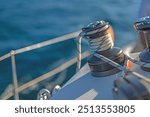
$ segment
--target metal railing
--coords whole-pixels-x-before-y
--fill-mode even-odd
[[[13,96],[14,96],[14,99],[17,100],[19,99],[19,92],[21,92],[21,91],[30,87],[44,80],[49,78],[54,75],[66,69],[77,62],[77,57],[74,58],[68,61],[62,65],[49,72],[38,77],[20,86],[18,86],[17,71],[16,66],[15,55],[29,51],[47,46],[60,42],[75,38],[79,35],[80,31],[76,32],[74,32],[63,36],[57,37],[59,38],[50,39],[47,41],[46,41],[29,46],[19,49],[15,50],[13,50],[11,52],[4,55],[0,57],[0,61],[2,61],[10,57],[11,58],[12,72],[13,87],[13,91],[9,91],[6,95],[1,98],[4,100],[6,100]],[[87,58],[85,57],[89,56],[89,53],[88,52],[84,52],[82,55],[82,59]]]

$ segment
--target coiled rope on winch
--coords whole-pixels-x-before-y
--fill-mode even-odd
[[[107,23],[103,21],[97,21],[94,23],[92,23],[87,26],[87,27],[82,29],[84,33],[83,32],[83,37],[86,37],[88,40],[91,50],[94,52],[104,51],[108,49],[113,47],[114,44],[110,33],[109,33],[105,30],[108,30],[109,26],[108,24],[107,26]]]
[[[94,23],[92,23],[87,26],[88,27],[82,28],[82,31],[77,38],[77,56],[78,54],[77,61],[78,59],[77,66],[77,71],[79,71],[81,67],[81,53],[82,51],[81,46],[82,38],[84,38],[88,39],[89,45],[92,52],[97,52],[104,51],[108,49],[113,47],[114,44],[113,41],[112,37],[110,33],[106,32],[106,29],[107,31],[109,27],[108,24],[107,26],[105,21],[97,21]],[[99,37],[97,38],[95,38],[95,35]],[[100,34],[102,35],[99,35]]]

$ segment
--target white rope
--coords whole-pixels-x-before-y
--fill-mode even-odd
[[[102,35],[98,37],[94,38],[90,38],[88,35],[89,33],[92,34],[101,33],[102,31],[107,29],[108,27],[108,25],[106,25],[106,26],[96,30],[88,32],[88,33],[83,34],[83,37],[85,34],[85,39],[86,37],[88,41],[91,49],[93,52],[105,51],[106,50],[113,47],[114,45],[114,43],[110,33],[105,33]]]
[[[114,46],[114,44],[113,40],[111,36],[111,34],[107,33],[105,33],[101,36],[97,38],[91,38],[88,36],[89,34],[100,33],[102,31],[107,29],[108,27],[109,29],[108,25],[107,25],[103,27],[93,31],[87,32],[81,32],[77,38],[77,67],[76,71],[78,72],[80,70],[81,66],[81,57],[82,59],[81,55],[82,51],[81,47],[82,45],[81,46],[82,40],[82,38],[86,38],[88,40],[90,47],[93,52],[103,51],[108,49]]]
[[[77,38],[77,67],[76,72],[78,72],[80,70],[81,66],[82,52],[81,44],[82,42],[81,43],[82,39],[81,32]]]

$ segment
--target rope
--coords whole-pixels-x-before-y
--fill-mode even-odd
[[[39,48],[54,44],[60,42],[70,39],[77,37],[77,35],[78,35],[80,31],[79,31],[77,32],[76,32],[69,34],[56,38],[46,41],[36,44],[23,48],[16,50],[16,54],[22,53],[25,52]]]
[[[77,67],[76,72],[78,72],[80,70],[81,66],[82,52],[81,44],[82,42],[81,43],[82,39],[81,32],[77,38]]]
[[[94,38],[90,38],[89,36],[89,32],[88,32],[84,34],[85,36],[88,40],[91,50],[94,52],[104,51],[108,49],[113,47],[114,43],[113,44],[113,40],[110,33],[106,33],[108,32],[104,33],[103,31],[109,28],[107,24],[106,26],[96,30],[92,31],[93,32],[95,33],[91,33],[90,31],[90,35],[93,34],[102,34],[102,35],[95,38],[94,36]]]
[[[89,31],[89,28],[93,29],[91,28],[98,26],[98,25],[102,25],[106,22],[102,21],[98,21],[94,23],[92,23],[85,28],[84,27],[82,31],[77,38],[77,67],[76,71],[78,72],[80,70],[81,66],[81,55],[82,51],[81,48],[82,38],[86,38],[88,40],[90,47],[93,52],[97,52],[106,50],[113,47],[114,45],[113,40],[110,33],[107,32],[107,30],[111,27],[106,23],[105,25],[94,30]],[[101,34],[100,36],[98,35]]]

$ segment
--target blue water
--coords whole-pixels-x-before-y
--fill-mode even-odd
[[[136,34],[132,26],[138,15],[140,3],[140,0],[0,0],[0,56],[4,54],[9,52],[13,49],[16,49],[30,45],[53,38],[59,36],[76,31],[80,29],[87,24],[96,20],[100,20],[102,19],[108,21],[113,26],[115,33],[115,45],[121,47],[131,42],[132,41],[136,41]],[[17,68],[18,72],[17,73],[19,81],[19,85],[29,81],[32,79],[49,71],[63,63],[75,55],[76,51],[76,46],[74,40],[64,42],[29,52],[27,52],[16,56]],[[50,89],[56,84],[62,84],[73,75],[76,66],[74,66],[47,80],[40,83],[40,84],[23,91],[20,95],[21,95],[21,99],[35,99],[37,91],[38,91],[42,88],[46,88]],[[7,86],[12,82],[11,71],[10,58],[1,62],[0,63],[0,94],[4,91]]]

